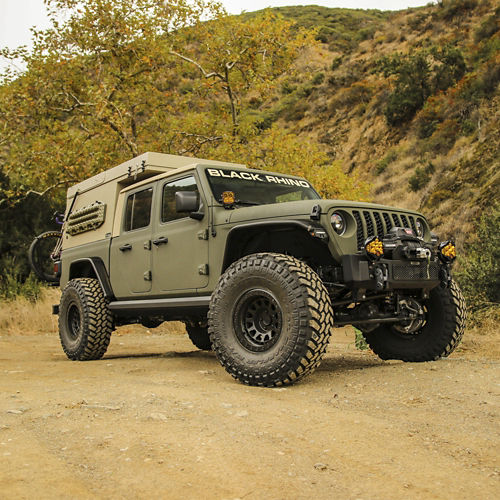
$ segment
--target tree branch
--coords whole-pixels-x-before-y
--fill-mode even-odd
[[[208,73],[199,63],[183,55],[173,51],[169,51],[169,54],[174,55],[196,66],[200,71],[204,77],[205,78],[211,78],[215,77],[225,81],[224,76],[217,72],[212,72]]]

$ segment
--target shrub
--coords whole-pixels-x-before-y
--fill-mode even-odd
[[[440,20],[450,21],[457,17],[461,17],[467,14],[477,6],[477,0],[442,0],[438,5],[438,10],[435,15]]]
[[[393,150],[388,152],[384,158],[379,161],[376,165],[375,170],[376,175],[379,175],[383,173],[387,168],[389,164],[396,160],[397,156],[397,152]]]
[[[430,83],[430,66],[426,56],[422,51],[418,53],[406,56],[399,54],[394,55],[389,58],[384,58],[379,61],[378,68],[386,77],[392,75],[396,76],[395,83],[395,87],[389,98],[386,106],[384,112],[388,124],[393,126],[398,125],[411,120],[417,111],[421,109],[431,92]]]
[[[341,64],[343,60],[343,56],[338,56],[332,61],[331,68],[332,71],[336,70]]]
[[[357,35],[356,36],[356,40],[361,41],[370,40],[368,39],[373,39],[376,30],[376,26],[369,26],[371,27],[364,28],[358,31]]]
[[[432,89],[433,93],[446,90],[453,85],[463,77],[467,68],[462,54],[460,50],[454,47],[446,46],[440,49],[433,48],[431,53],[435,61],[438,63],[434,69],[434,75],[432,81]]]
[[[474,312],[492,305],[498,305],[500,301],[500,289],[498,285],[500,278],[500,205],[498,202],[490,211],[482,215],[477,226],[477,235],[465,245],[463,257],[459,255],[460,269],[455,273],[458,281],[466,297],[470,309]]]
[[[435,169],[433,163],[429,162],[425,167],[417,167],[413,175],[409,179],[409,189],[414,192],[418,191],[424,187],[428,184]]]
[[[311,81],[312,85],[319,85],[323,82],[325,77],[324,73],[320,72],[315,74]]]

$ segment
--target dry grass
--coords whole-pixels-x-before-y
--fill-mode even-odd
[[[12,301],[4,301],[0,302],[0,335],[34,335],[54,333],[57,332],[57,317],[52,315],[52,304],[57,304],[59,301],[60,293],[58,289],[49,288],[43,291],[41,299],[34,303],[24,298],[20,297]]]
[[[52,304],[59,304],[60,296],[60,290],[52,288],[46,288],[43,293],[41,298],[35,304],[21,297],[11,301],[0,301],[0,336],[7,335],[24,335],[57,334],[58,330],[57,320],[57,316],[52,315]],[[128,325],[119,327],[113,335],[124,335],[130,333],[154,333],[155,335],[172,334],[186,334],[183,323],[177,322],[165,322],[154,330],[150,330],[140,325]]]

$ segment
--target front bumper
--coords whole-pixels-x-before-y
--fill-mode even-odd
[[[432,260],[380,259],[375,262],[371,262],[364,255],[355,254],[342,256],[343,281],[349,288],[356,289],[378,290],[409,289],[424,289],[429,290],[439,285],[447,276],[447,271],[437,259]]]

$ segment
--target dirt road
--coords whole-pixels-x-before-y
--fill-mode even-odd
[[[82,363],[67,361],[55,335],[34,337],[0,336],[0,498],[45,498],[292,499],[380,499],[419,498],[488,499],[499,498],[498,361],[457,353],[448,359],[433,363],[413,364],[380,361],[370,353],[357,351],[341,330],[335,336],[320,370],[296,386],[276,389],[249,388],[236,382],[220,367],[213,354],[194,350],[186,335],[115,335],[104,360]]]

